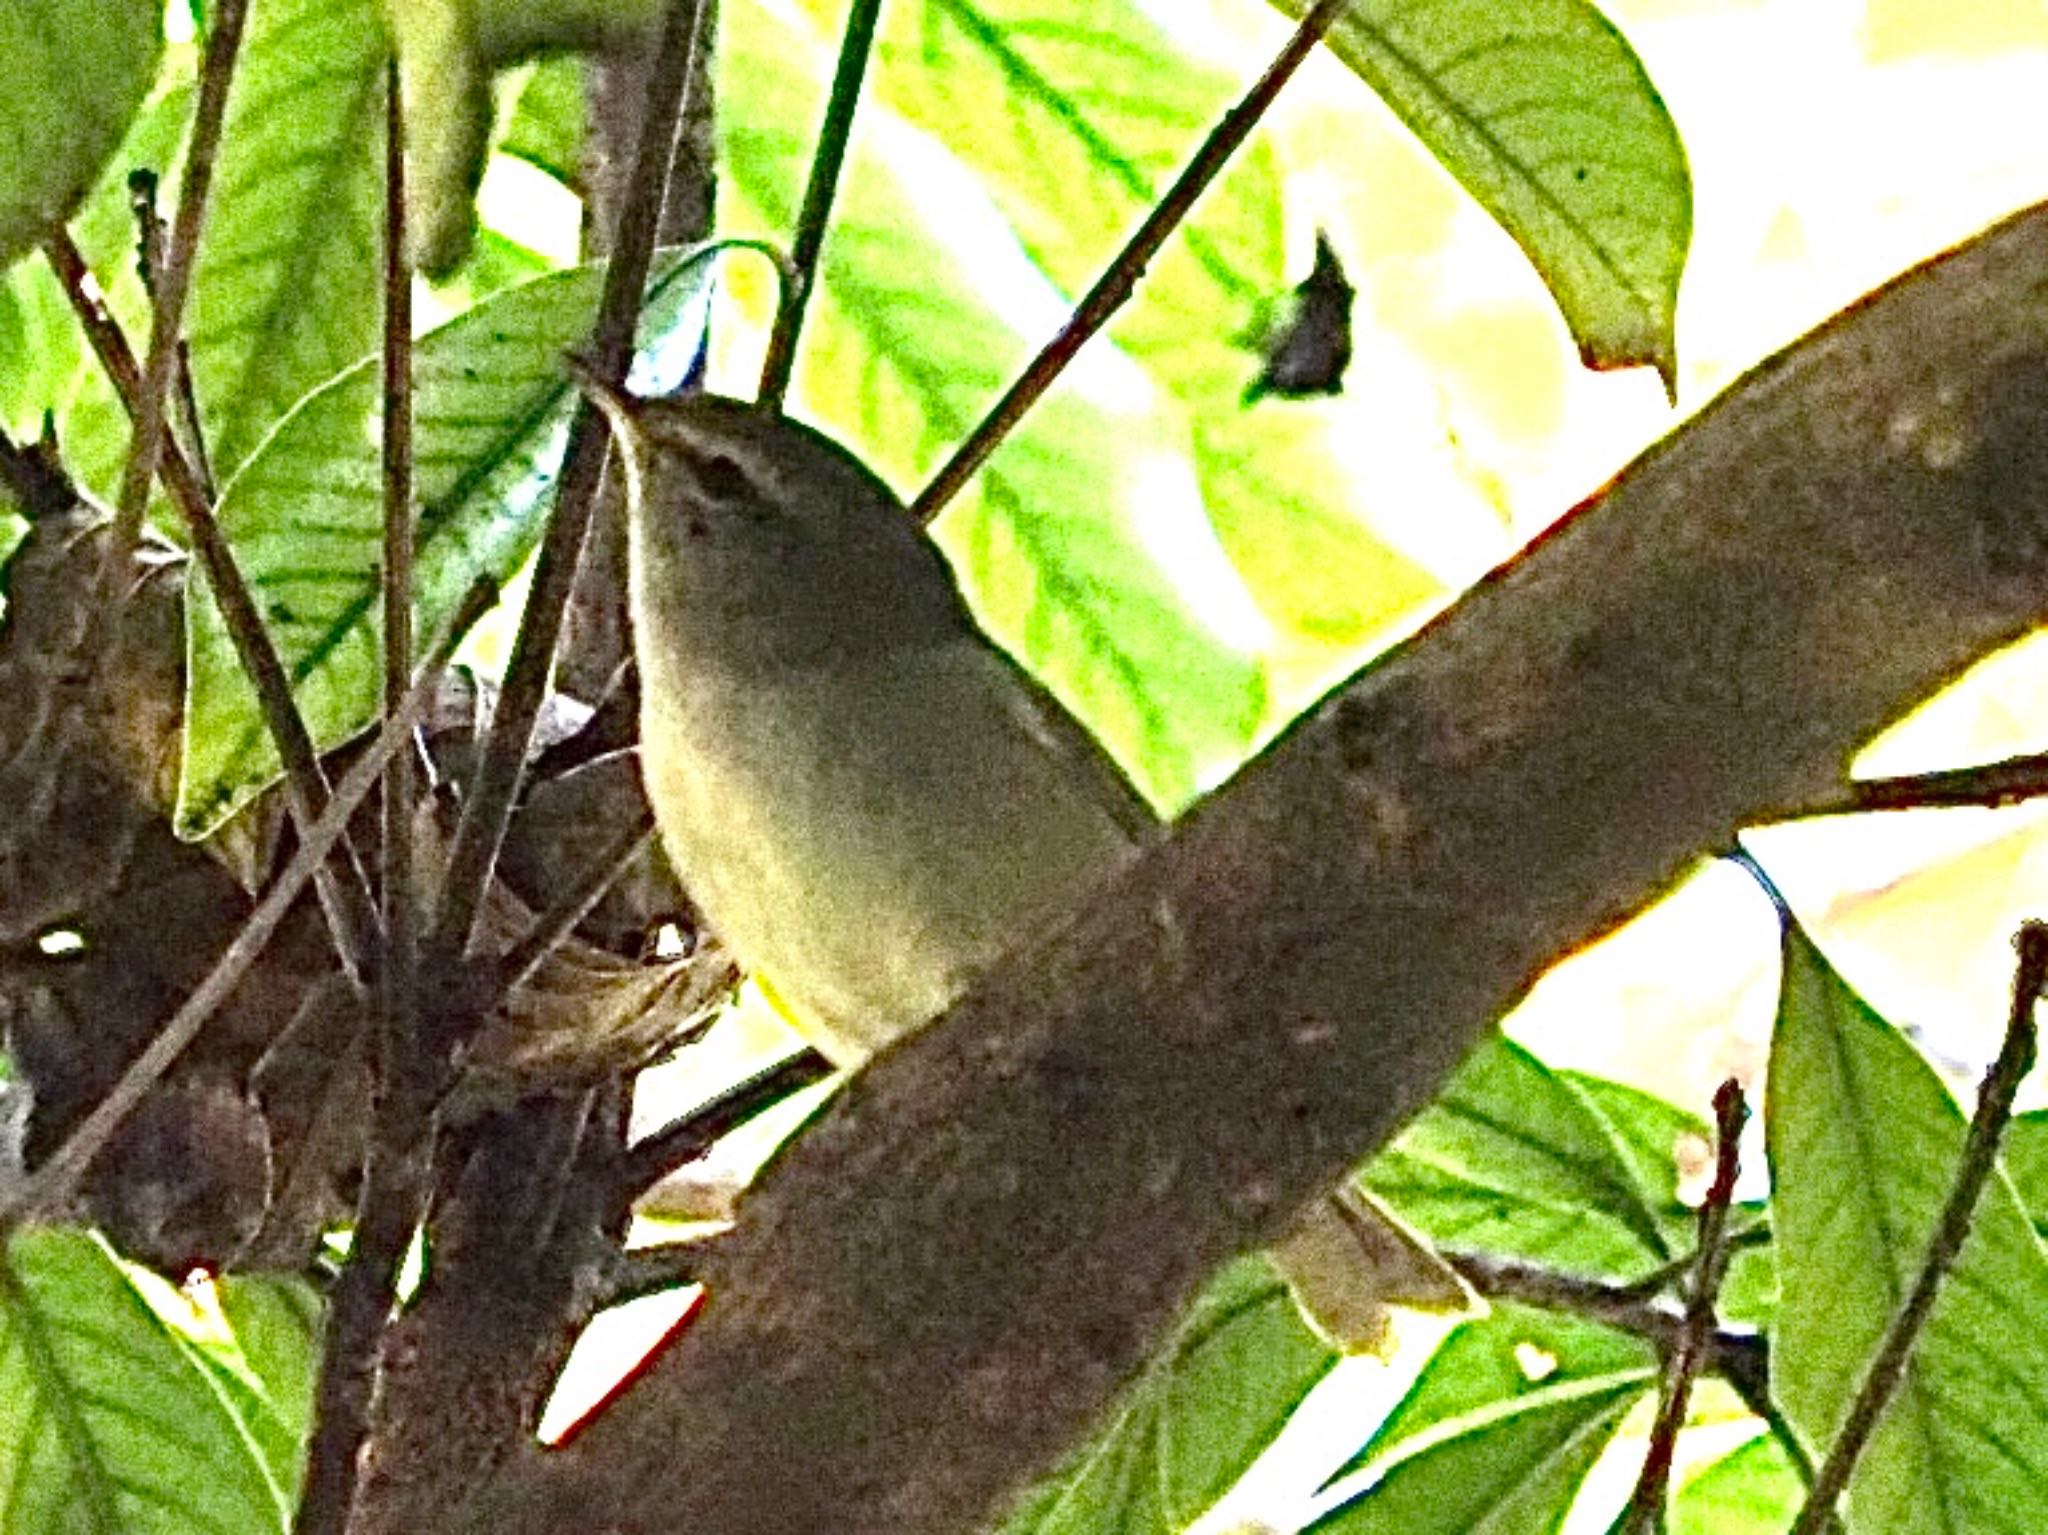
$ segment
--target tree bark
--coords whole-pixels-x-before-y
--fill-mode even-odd
[[[1903,278],[1754,372],[1404,647],[1345,684],[1059,930],[1033,936],[946,1019],[875,1062],[763,1177],[716,1256],[703,1317],[571,1447],[518,1460],[455,1523],[493,1535],[575,1528],[702,1535],[944,1535],[984,1527],[1099,1419],[1197,1286],[1226,1258],[1270,1241],[1294,1211],[1386,1142],[1548,964],[1627,918],[1746,826],[1787,815],[1839,783],[1857,747],[1972,661],[2048,616],[2048,211],[2036,209]]]

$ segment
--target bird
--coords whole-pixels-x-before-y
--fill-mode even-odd
[[[1160,840],[1168,831],[1082,724],[977,625],[944,558],[894,493],[843,445],[786,415],[700,391],[644,400],[581,368],[580,385],[607,417],[625,467],[629,521],[629,607],[640,676],[642,774],[666,850],[704,916],[809,1043],[848,1068],[944,1013],[981,973]],[[1412,1304],[1463,1305],[1467,1293],[1422,1241],[1355,1187],[1325,1203],[1281,1249],[1296,1248],[1305,1309],[1342,1348],[1376,1348],[1384,1335],[1383,1292]],[[1362,1300],[1360,1264],[1379,1270]]]

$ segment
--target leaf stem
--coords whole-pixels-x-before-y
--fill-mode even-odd
[[[466,800],[444,883],[443,905],[428,950],[458,958],[467,952],[503,839],[536,719],[545,695],[611,439],[599,413],[586,398],[575,408],[552,516],[537,558],[531,592],[513,648],[489,735]],[[592,367],[607,379],[622,380],[627,368],[667,180],[691,84],[704,73],[703,38],[712,0],[670,0],[650,81],[635,161],[611,253],[589,355]]]
[[[780,412],[790,382],[800,333],[813,289],[868,61],[871,57],[881,0],[853,0],[796,230],[790,258],[793,274],[777,312],[758,390],[759,405],[768,410]]]
[[[260,711],[284,766],[286,799],[301,832],[319,819],[330,791],[310,735],[292,697],[290,679],[262,621],[253,596],[214,517],[212,505],[195,468],[174,439],[161,438],[158,461],[165,485],[187,528],[194,551],[212,589],[232,644],[257,696]],[[86,261],[67,231],[60,228],[44,242],[44,255],[133,423],[139,432],[143,376],[125,335],[95,295]],[[325,868],[316,874],[316,886],[340,959],[351,980],[360,980],[370,910],[368,880],[352,845],[345,836],[339,844],[343,861],[355,884],[353,897]]]
[[[123,577],[137,545],[164,439],[164,399],[179,352],[183,315],[219,147],[227,100],[247,16],[248,0],[219,0],[206,36],[193,129],[170,243],[155,287],[151,339],[139,393],[133,404],[133,435],[119,495],[109,568],[116,578]]]
[[[1739,1083],[1732,1078],[1724,1082],[1715,1095],[1717,1157],[1715,1176],[1699,1211],[1696,1257],[1686,1311],[1675,1344],[1669,1348],[1660,1382],[1659,1405],[1645,1460],[1628,1506],[1618,1526],[1623,1535],[1644,1535],[1662,1529],[1677,1438],[1689,1408],[1691,1391],[1716,1325],[1717,1300],[1728,1266],[1727,1219],[1739,1170],[1739,1139],[1749,1113]]]

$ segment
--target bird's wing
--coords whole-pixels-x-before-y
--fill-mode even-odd
[[[1167,827],[1099,742],[1035,677],[992,642],[989,647],[999,664],[1012,670],[1020,685],[1010,695],[1020,725],[1053,757],[1069,765],[1078,781],[1083,782],[1090,796],[1137,847],[1148,846],[1163,838]]]

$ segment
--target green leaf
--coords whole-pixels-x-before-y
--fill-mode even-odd
[[[1965,1133],[1962,1115],[1934,1072],[1908,1043],[1847,986],[1803,933],[1787,924],[1781,999],[1770,1068],[1766,1125],[1781,1292],[1772,1356],[1773,1393],[1803,1437],[1817,1447],[1831,1443],[1879,1341],[1914,1280],[1958,1164]],[[1849,1494],[1849,1529],[1894,1535],[2039,1530],[2048,1520],[2048,1334],[2022,1320],[2048,1316],[2048,1261],[2006,1177],[1995,1172],[1978,1203],[1968,1239],[1942,1288],[1894,1396],[1860,1461]]]
[[[1328,649],[1344,665],[1364,661],[1365,648],[1381,641],[1400,618],[1417,610],[1443,590],[1438,581],[1375,533],[1339,490],[1348,481],[1329,453],[1317,423],[1308,416],[1280,416],[1281,406],[1253,411],[1241,408],[1236,394],[1209,393],[1195,408],[1195,464],[1212,524],[1225,551],[1267,620],[1295,643]],[[1243,367],[1235,355],[1229,366]]]
[[[2016,1193],[2037,1231],[2048,1237],[2048,1110],[2015,1115],[2009,1126],[2002,1148],[2002,1160]]]
[[[154,0],[10,0],[0,11],[0,57],[7,59],[7,89],[0,93],[0,269],[12,264],[70,216],[120,142],[155,79],[163,48],[161,4]]]
[[[1265,713],[1264,678],[1240,636],[1210,613],[1244,614],[1246,594],[1222,560],[1185,467],[1185,424],[1128,357],[1098,343],[1031,415],[942,522],[939,536],[983,622],[1098,734],[1157,805],[1180,806],[1248,749]],[[965,171],[938,146],[882,108],[863,109],[796,381],[807,411],[901,488],[929,474],[1023,365],[1032,344],[1056,330],[1065,305],[1032,271]],[[785,238],[800,194],[827,51],[823,38],[764,5],[739,5],[722,14],[718,98],[724,126],[721,227]]]
[[[1656,1355],[1649,1345],[1619,1331],[1553,1312],[1497,1301],[1488,1315],[1461,1324],[1443,1341],[1394,1411],[1379,1425],[1363,1448],[1330,1478],[1332,1482],[1400,1452],[1405,1441],[1516,1398],[1554,1390],[1564,1383],[1590,1381],[1655,1369]]]
[[[222,481],[246,460],[281,417],[307,393],[376,348],[379,320],[385,33],[377,0],[268,0],[254,8],[231,93],[206,224],[195,268],[187,328],[204,429],[215,474]]]
[[[53,418],[68,472],[85,488],[112,500],[125,462],[129,438],[129,421],[46,261],[21,262],[5,279],[23,325],[20,346],[0,355],[0,410],[19,436],[40,436],[45,411]],[[70,224],[74,239],[115,317],[131,338],[147,338],[149,306],[136,269],[136,227],[127,184],[130,171],[145,167],[161,176],[160,206],[167,207],[194,97],[189,80],[175,77],[141,108],[127,135]],[[187,56],[181,51],[166,74],[180,75]]]
[[[588,338],[604,277],[601,266],[548,275],[493,297],[421,339],[416,348],[415,466],[419,510],[416,621],[421,636],[439,630],[480,575],[507,582],[534,547],[548,509],[574,394],[562,366],[562,353]],[[218,515],[288,671],[307,726],[323,749],[341,743],[372,720],[380,686],[381,605],[378,600],[382,497],[377,418],[382,403],[378,361],[368,358],[313,395],[287,418],[223,491]],[[188,597],[188,697],[178,821],[181,836],[203,837],[277,776],[277,757],[210,593],[195,573]],[[641,329],[642,355],[694,355],[703,320],[704,255],[666,259],[650,286]]]
[[[324,1300],[309,1282],[287,1276],[227,1275],[215,1281],[219,1303],[256,1398],[256,1408],[245,1414],[276,1478],[295,1503],[311,1426],[324,1320]]]
[[[1703,1119],[1659,1097],[1626,1084],[1578,1072],[1560,1071],[1559,1077],[1579,1093],[1608,1129],[1617,1152],[1629,1163],[1633,1183],[1662,1215],[1691,1225],[1694,1217],[1679,1197],[1680,1157],[1688,1151],[1711,1151],[1712,1129]]]
[[[1650,1154],[1669,1126],[1694,1123],[1673,1108],[1624,1089],[1611,1093],[1549,1069],[1522,1048],[1498,1036],[1466,1062],[1442,1094],[1363,1175],[1364,1184],[1442,1246],[1467,1247],[1539,1261],[1557,1269],[1626,1281],[1661,1266],[1690,1248],[1694,1214],[1677,1202],[1668,1141],[1661,1158]]]
[[[930,0],[927,4],[885,11],[875,74],[879,98],[969,161],[1040,266],[1071,296],[1086,286],[1241,89],[1232,75],[1193,58],[1140,6],[1122,0]],[[1269,292],[1280,280],[1276,222],[1259,231],[1260,266],[1242,273],[1228,260],[1217,260],[1214,277],[1240,305]],[[839,7],[830,0],[810,0],[808,8],[827,32],[837,26]],[[1211,309],[1205,328],[1215,330],[1219,312]]]
[[[0,1504],[12,1532],[91,1530],[98,1535],[236,1535],[284,1531],[290,1510],[207,1369],[138,1296],[102,1243],[82,1232],[46,1229],[15,1233],[0,1260]]]
[[[1405,1442],[1363,1491],[1308,1527],[1307,1535],[1509,1535],[1554,1530],[1568,1512],[1582,1480],[1627,1412],[1654,1382],[1654,1371],[1646,1369],[1550,1385],[1476,1410]]]
[[[324,1323],[322,1296],[309,1282],[293,1278],[228,1274],[215,1282],[221,1308],[245,1361],[283,1417],[301,1433],[310,1425],[313,1395]]]
[[[1676,369],[1674,323],[1677,289],[1691,235],[1691,183],[1677,129],[1634,52],[1610,22],[1586,0],[1529,0],[1507,7],[1490,0],[1353,0],[1327,35],[1331,50],[1372,87],[1443,165],[1519,243],[1548,284],[1590,368],[1654,365],[1671,390]],[[1274,0],[1283,12],[1299,18],[1307,0]]]
[[[938,0],[886,10],[876,75],[879,99],[947,145],[973,172],[1035,260],[1071,298],[1090,284],[1242,88],[1235,77],[1191,57],[1141,7],[1124,0]],[[1215,535],[1265,618],[1293,640],[1350,653],[1438,592],[1437,583],[1332,495],[1343,482],[1311,418],[1243,409],[1239,395],[1258,364],[1237,342],[1261,304],[1286,286],[1277,170],[1269,145],[1256,138],[1242,149],[1153,263],[1110,329],[1118,344],[1187,410],[1195,471]],[[813,0],[812,13],[836,21],[836,1]]]
[[[1804,1501],[1804,1485],[1776,1435],[1766,1432],[1686,1480],[1675,1493],[1669,1509],[1668,1535],[1782,1535],[1791,1525]]]
[[[1581,1092],[1614,1134],[1617,1148],[1633,1169],[1636,1186],[1645,1192],[1659,1225],[1683,1256],[1695,1250],[1698,1211],[1678,1198],[1680,1151],[1693,1148],[1703,1155],[1711,1148],[1711,1129],[1703,1119],[1662,1099],[1621,1083],[1570,1071],[1558,1074]],[[1775,1311],[1776,1277],[1770,1243],[1737,1241],[1719,1296],[1721,1318],[1766,1328]],[[1768,1224],[1768,1209],[1761,1203],[1738,1202],[1731,1207],[1727,1235],[1733,1242]]]
[[[502,291],[550,272],[564,269],[562,264],[488,227],[480,227],[476,232],[469,254],[450,276],[450,283],[459,285],[458,291],[464,300],[458,307],[466,307]]]
[[[1769,1331],[1774,1325],[1779,1294],[1774,1243],[1767,1238],[1763,1241],[1738,1244],[1730,1255],[1729,1267],[1720,1292],[1718,1307],[1721,1319]],[[1768,1206],[1743,1203],[1732,1207],[1730,1218],[1730,1237],[1768,1226]]]
[[[497,149],[530,163],[573,189],[581,187],[584,127],[584,69],[581,59],[560,55],[541,62],[532,69],[519,92],[517,102]]]
[[[1304,1323],[1283,1281],[1264,1258],[1250,1258],[1227,1268],[1196,1302],[1173,1340],[1131,1391],[1113,1428],[1074,1463],[1031,1495],[1022,1510],[1003,1526],[1003,1535],[1175,1535],[1226,1492],[1279,1432],[1307,1392],[1334,1366],[1338,1357]]]

